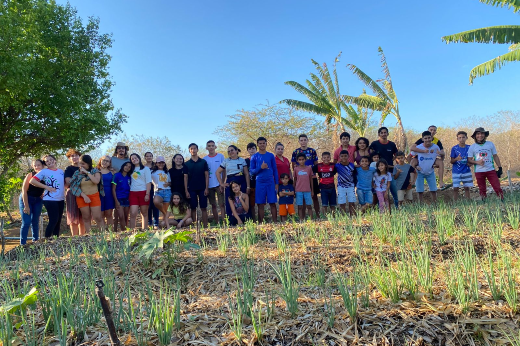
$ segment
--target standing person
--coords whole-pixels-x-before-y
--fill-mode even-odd
[[[112,192],[112,184],[114,176],[113,171],[111,164],[111,158],[109,155],[105,155],[98,161],[97,168],[102,175],[102,180],[104,191],[104,196],[101,196],[101,202],[102,222],[107,226],[113,228],[114,223],[113,218],[113,214],[115,207],[115,201]]]
[[[101,196],[104,196],[104,188],[101,173],[97,168],[93,167],[93,163],[92,158],[88,155],[81,155],[79,164],[80,166],[79,170],[74,173],[70,183],[70,188],[76,199],[77,204],[80,209],[85,227],[85,234],[89,234],[91,227],[91,220],[95,221],[98,227],[102,228]]]
[[[206,147],[208,154],[203,158],[208,164],[209,179],[208,198],[212,208],[212,213],[214,222],[219,223],[219,216],[217,206],[220,207],[221,216],[222,220],[225,220],[226,211],[225,204],[227,207],[229,203],[225,203],[224,192],[224,190],[220,187],[219,182],[225,177],[227,173],[221,170],[219,174],[219,168],[225,159],[224,155],[216,152],[217,147],[214,141],[212,140],[207,142]]]
[[[376,167],[370,167],[370,158],[367,156],[363,156],[360,161],[360,167],[356,167],[356,174],[357,180],[356,187],[357,191],[358,201],[361,207],[361,211],[364,212],[372,205],[373,201],[373,191],[372,184],[374,175],[376,171]]]
[[[191,157],[185,164],[184,176],[185,186],[186,187],[185,194],[190,202],[192,221],[197,222],[197,207],[200,207],[201,210],[203,226],[206,228],[208,224],[207,205],[207,198],[209,191],[209,168],[206,160],[199,158],[198,153],[198,145],[192,142],[189,146],[189,150]]]
[[[355,212],[355,204],[356,200],[355,187],[355,169],[354,164],[349,161],[349,152],[346,150],[342,150],[340,153],[339,162],[335,164],[335,168],[337,172],[338,176],[338,202],[342,210],[346,213],[346,203],[348,202],[349,209],[349,213],[352,217]]]
[[[120,170],[122,165],[126,162],[130,162],[129,155],[128,157],[129,148],[126,144],[122,142],[118,142],[115,149],[114,153],[112,157],[111,164],[114,171],[115,172],[119,172]]]
[[[393,180],[395,180],[398,191],[398,197],[399,205],[402,206],[406,201],[410,202],[413,201],[413,193],[412,184],[415,180],[415,169],[409,164],[405,163],[405,155],[403,151],[398,151],[396,155],[396,164],[393,170]]]
[[[280,175],[282,183],[279,187],[279,210],[280,218],[282,223],[286,222],[287,218],[287,214],[292,217],[295,215],[294,202],[295,190],[293,185],[289,183],[290,181],[290,177],[286,172]]]
[[[377,164],[376,172],[375,172],[373,180],[373,186],[376,192],[377,197],[379,204],[380,213],[384,213],[386,211],[390,209],[388,194],[388,190],[390,187],[390,182],[392,181],[392,177],[389,171],[389,166],[385,159],[381,159]]]
[[[334,151],[333,162],[335,164],[339,162],[340,158],[340,152],[343,150],[347,150],[349,154],[349,162],[354,164],[355,160],[355,156],[354,154],[356,150],[356,146],[354,146],[350,145],[350,134],[347,132],[343,132],[340,136],[340,141],[341,143],[339,147]],[[356,143],[357,145],[357,140]]]
[[[172,196],[174,192],[179,193],[182,197],[182,199],[186,201],[185,194],[186,189],[184,181],[184,169],[185,169],[183,156],[180,154],[175,154],[172,160],[172,168],[169,169],[169,173],[171,181],[171,188]]]
[[[355,145],[356,149],[354,153],[354,162],[356,166],[360,166],[360,162],[362,157],[366,156],[369,157],[370,155],[369,144],[369,140],[364,137],[360,137],[356,140]]]
[[[251,217],[253,221],[256,221],[255,208],[255,202],[256,182],[256,178],[251,172],[250,165],[252,156],[257,153],[257,147],[255,143],[252,142],[247,145],[247,150],[250,157],[245,159],[249,171],[250,177],[250,188],[249,199],[250,207],[249,209]]]
[[[439,139],[435,137],[437,131],[437,127],[434,125],[428,126],[428,132],[430,132],[432,137],[432,143],[438,146],[440,150],[438,156],[435,160],[434,167],[438,167],[439,185],[439,189],[442,191],[449,187],[449,186],[445,184],[443,179],[444,175],[444,164],[445,154],[442,143]],[[421,152],[418,146],[423,143],[423,139],[421,138],[411,146],[410,150],[416,153]],[[410,165],[414,166],[418,164],[412,160]]]
[[[72,148],[67,151],[66,156],[71,163],[65,170],[64,175],[64,179],[66,191],[65,199],[66,203],[66,213],[67,223],[70,228],[72,236],[82,235],[85,234],[85,228],[81,214],[76,201],[76,197],[72,193],[69,188],[72,177],[77,170],[79,170],[79,162],[81,153],[75,149]]]
[[[312,220],[312,196],[314,195],[312,179],[313,172],[311,166],[306,166],[306,155],[302,153],[297,155],[297,159],[298,165],[294,169],[295,190],[296,194],[296,204],[298,207],[298,213],[300,221],[304,221],[305,217],[303,210],[305,207],[304,200],[309,213]]]
[[[466,145],[467,135],[466,131],[458,131],[457,136],[458,144],[452,147],[450,157],[451,158],[450,162],[453,166],[452,167],[453,195],[455,201],[457,201],[459,196],[459,188],[462,183],[465,193],[465,198],[470,200],[470,187],[474,186],[471,170],[468,164],[468,153],[470,146]]]
[[[436,196],[437,186],[434,168],[434,164],[438,155],[440,155],[440,149],[437,145],[432,143],[432,134],[428,131],[424,131],[422,134],[423,143],[417,146],[418,152],[412,152],[417,155],[418,165],[415,167],[417,171],[416,190],[418,194],[419,200],[421,203],[423,200],[424,184],[424,180],[426,180],[428,185],[433,202],[436,203]]]
[[[130,159],[134,168],[131,177],[131,185],[129,197],[130,207],[130,228],[135,230],[138,212],[140,211],[142,219],[142,229],[145,230],[148,224],[148,211],[150,203],[151,177],[151,172],[149,168],[143,165],[141,158],[138,154],[132,152]]]
[[[45,190],[30,184],[30,180],[39,172],[43,169],[45,165],[43,161],[39,159],[32,161],[33,172],[28,173],[25,178],[22,187],[22,191],[19,198],[19,207],[22,220],[20,235],[20,244],[22,245],[26,244],[28,235],[29,228],[32,227],[32,233],[33,241],[39,240],[39,220],[43,205],[42,196]]]
[[[228,197],[228,202],[230,206],[231,215],[229,218],[230,225],[241,225],[250,219],[249,212],[248,213],[249,207],[249,196],[245,193],[241,191],[241,187],[238,181],[231,181],[229,188],[231,189],[230,193]]]
[[[133,172],[133,164],[130,162],[125,162],[121,167],[120,171],[115,174],[112,184],[112,194],[115,201],[115,207],[118,217],[114,219],[114,230],[117,231],[119,222],[122,232],[126,229],[128,223],[128,219],[130,207],[129,197],[130,193],[131,185],[131,175]]]
[[[283,156],[284,152],[284,146],[282,143],[278,142],[275,147],[275,160],[277,169],[279,176],[278,182],[281,184],[281,177],[284,173],[288,175],[290,180],[292,180],[293,179],[291,169],[291,164],[289,159]]]
[[[54,236],[59,237],[60,233],[61,220],[63,215],[64,207],[64,201],[65,197],[64,192],[64,172],[56,166],[57,161],[53,155],[46,155],[43,159],[47,168],[44,168],[31,178],[30,183],[36,187],[44,189],[43,204],[47,211],[49,221],[45,231],[45,237],[48,238]]]
[[[497,195],[503,201],[504,198],[499,179],[503,173],[500,160],[495,146],[491,141],[487,141],[487,137],[489,136],[489,131],[485,131],[484,127],[478,127],[471,136],[475,141],[475,143],[471,145],[468,151],[468,160],[470,164],[474,164],[475,174],[480,195],[484,201],[487,195],[486,188],[486,179],[488,180]],[[496,161],[498,169],[496,172],[494,167]]]
[[[262,224],[264,218],[266,200],[269,203],[273,222],[277,222],[277,212],[276,208],[278,185],[278,174],[274,155],[266,150],[267,144],[267,140],[263,137],[257,138],[258,152],[253,155],[251,159],[251,172],[256,178],[256,184],[255,201],[258,206],[258,221]]]
[[[306,159],[306,165],[311,167],[311,169],[318,164],[318,157],[316,151],[312,148],[308,147],[308,138],[306,134],[302,134],[299,136],[299,140],[300,148],[293,151],[292,159],[293,171],[297,163],[297,156],[301,153],[305,155]],[[318,198],[318,194],[320,193],[318,181],[316,176],[314,174],[312,181],[314,194],[312,198],[316,214],[316,218],[320,218],[320,208]],[[305,216],[305,207],[304,209],[304,218]]]
[[[388,139],[389,132],[387,127],[382,127],[378,129],[378,133],[379,139],[371,143],[369,148],[371,152],[379,152],[379,159],[383,159],[387,162],[388,166],[389,171],[393,170],[393,162],[396,154],[398,150],[396,144]],[[390,183],[390,192],[391,192],[395,207],[398,208],[398,203],[397,188],[393,179]]]
[[[172,221],[172,225],[179,229],[186,227],[193,223],[193,220],[191,216],[191,210],[188,204],[180,193],[174,192],[171,199],[170,206],[170,211],[173,216],[174,220]]]
[[[329,152],[322,152],[322,162],[315,166],[314,167],[313,172],[318,175],[319,182],[319,186],[321,193],[321,197],[323,213],[325,215],[327,215],[329,206],[331,212],[334,213],[337,203],[337,198],[334,180],[334,177],[337,172],[334,164],[331,164],[331,156]]]
[[[168,209],[172,194],[170,186],[171,185],[171,181],[167,166],[165,160],[164,156],[158,156],[155,164],[151,172],[152,183],[153,183],[155,192],[154,193],[154,199],[153,201],[156,208],[162,213],[163,217],[163,222],[166,228],[169,229]]]
[[[159,225],[159,209],[155,206],[154,201],[155,190],[152,187],[150,190],[150,201],[148,211],[148,226],[155,228],[153,229],[158,229]],[[145,160],[144,166],[148,167],[151,172],[155,164],[153,161],[153,154],[150,152],[146,152],[144,156]]]

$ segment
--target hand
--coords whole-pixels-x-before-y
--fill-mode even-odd
[[[208,196],[209,192],[209,190],[207,187],[204,191],[204,195],[207,196]]]
[[[421,167],[419,166],[417,166],[415,167],[417,171],[421,171]]]
[[[456,158],[455,160],[457,161],[461,161],[462,159],[461,155],[459,154]]]
[[[28,215],[30,215],[30,207],[28,206],[24,206],[23,212]]]
[[[45,189],[50,192],[53,193],[57,192],[57,189],[53,187],[49,186]]]
[[[83,195],[84,202],[88,204],[89,203],[91,202],[90,198],[86,195],[84,197]]]
[[[237,220],[238,225],[243,225],[243,223],[241,219],[239,217]]]
[[[81,167],[80,170],[81,173],[86,175],[87,173],[88,175],[88,171],[83,167]]]
[[[264,162],[266,161],[264,161],[261,166],[262,169],[266,169],[270,167]]]
[[[118,209],[120,208],[120,204],[118,200],[116,198],[115,202],[115,206],[117,210]]]
[[[249,187],[246,188],[246,193],[249,195],[251,191],[251,188]]]
[[[166,187],[170,187],[171,185],[171,183],[164,183],[163,186]]]
[[[401,169],[397,168],[397,173],[399,173],[399,174],[403,172]]]
[[[149,202],[150,196],[149,198],[149,193],[146,193],[145,198],[144,196],[144,201],[147,202]]]
[[[311,197],[314,197],[314,192],[311,192]]]
[[[190,194],[186,189],[185,194],[187,199],[191,198]]]
[[[502,174],[503,174],[502,167],[499,167],[497,171],[496,171],[498,178],[501,178]]]
[[[221,183],[219,187],[220,192],[223,193],[225,191],[226,185],[227,184]]]
[[[178,229],[182,228],[182,219],[179,223],[178,221],[176,228]]]
[[[279,190],[279,185],[277,184],[275,184],[275,190],[277,194]]]
[[[481,160],[476,161],[476,164],[482,166],[486,165],[485,164],[485,163],[483,159],[479,159]]]

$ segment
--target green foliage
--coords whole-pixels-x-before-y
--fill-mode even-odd
[[[28,306],[36,304],[38,297],[38,290],[34,287],[26,294],[14,299],[0,307],[0,314],[12,314],[20,310],[25,310]]]
[[[192,248],[201,248],[197,245],[192,243],[193,239],[188,236],[194,232],[190,231],[183,231],[175,234],[172,230],[169,230],[165,232],[157,232],[153,234],[151,238],[144,243],[140,248],[139,257],[143,257],[149,260],[154,250],[159,248],[163,248],[165,244],[169,243],[180,242],[184,243],[184,247],[187,249]]]

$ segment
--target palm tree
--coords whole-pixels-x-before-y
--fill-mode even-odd
[[[306,97],[310,102],[288,99],[279,102],[285,104],[296,109],[323,116],[325,117],[325,123],[329,125],[333,123],[344,132],[347,127],[357,132],[360,136],[364,135],[368,127],[369,121],[368,112],[363,113],[361,109],[356,110],[344,101],[340,92],[336,69],[336,65],[341,55],[341,51],[335,59],[333,73],[334,79],[332,79],[326,62],[322,66],[314,60],[311,60],[319,74],[310,73],[311,80],[306,80],[307,87],[295,81],[284,82]]]
[[[359,107],[381,112],[380,124],[382,125],[389,114],[393,115],[397,122],[397,130],[394,135],[394,139],[398,147],[403,150],[407,148],[407,140],[399,110],[399,102],[393,87],[390,73],[383,50],[379,46],[378,51],[380,56],[383,70],[386,78],[375,81],[355,65],[349,64],[346,66],[376,95],[369,95],[365,93],[357,97],[343,95],[342,97],[345,102],[359,106]]]
[[[469,81],[472,85],[475,78],[493,73],[509,62],[520,61],[520,34],[520,25],[504,25],[502,26],[494,26],[471,30],[443,37],[441,39],[447,43],[467,43],[472,42],[487,43],[510,44],[509,52],[474,67],[470,72]],[[508,9],[512,8],[515,13],[520,11],[520,0],[479,0],[480,2],[494,6],[507,7]]]

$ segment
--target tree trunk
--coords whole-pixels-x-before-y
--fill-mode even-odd
[[[399,150],[406,151],[408,148],[408,146],[406,134],[404,130],[404,127],[401,120],[397,118],[397,131],[395,132],[394,139]]]

